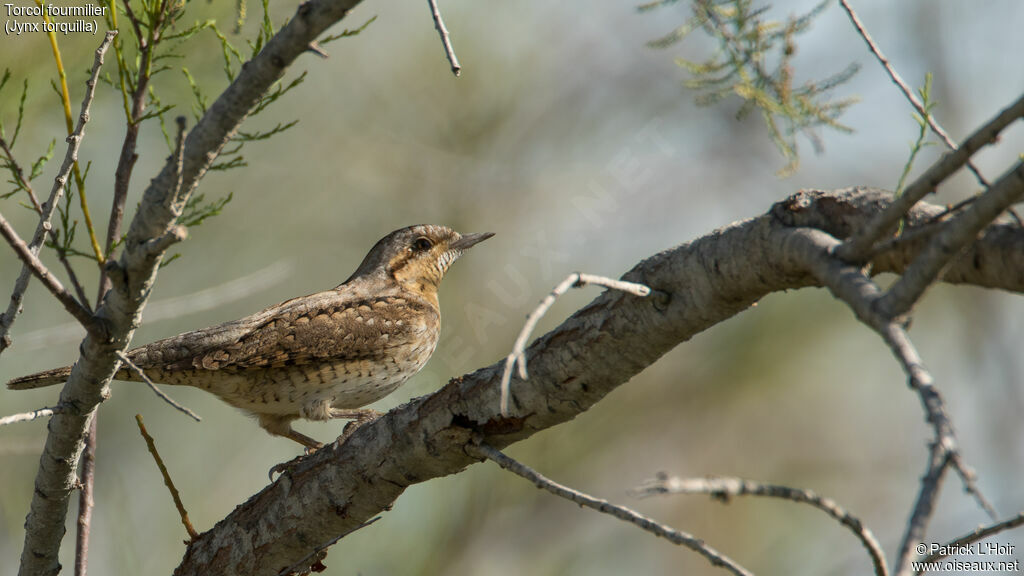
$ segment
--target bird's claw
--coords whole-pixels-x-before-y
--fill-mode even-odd
[[[274,465],[268,472],[268,476],[271,482],[275,481],[274,474],[283,475],[286,473],[290,473],[305,457],[315,452],[315,449],[311,448],[307,448],[304,454],[296,457],[288,461]]]

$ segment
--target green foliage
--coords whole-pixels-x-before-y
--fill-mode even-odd
[[[233,193],[229,193],[227,196],[207,202],[205,198],[205,194],[193,194],[186,203],[181,214],[177,222],[187,227],[194,227],[199,225],[208,218],[219,215],[227,204],[233,199]],[[181,253],[174,253],[163,261],[159,266],[164,267],[181,257]]]
[[[923,87],[918,90],[925,116],[915,112],[911,115],[920,127],[916,140],[910,144],[911,152],[899,178],[893,196],[898,197],[903,193],[906,181],[911,171],[917,155],[926,147],[935,144],[926,140],[929,132],[928,119],[936,103],[931,100],[932,74],[927,72]],[[901,218],[897,232],[897,235],[902,233],[904,226],[904,222]]]
[[[195,194],[189,198],[184,207],[181,215],[178,219],[179,223],[187,227],[191,227],[199,225],[206,219],[220,214],[223,209],[233,198],[233,193],[229,193],[227,196],[208,202],[205,199],[205,194]]]
[[[916,157],[924,147],[935,144],[926,141],[928,132],[928,118],[936,103],[932,101],[930,96],[932,83],[932,74],[927,72],[923,87],[919,89],[919,94],[921,98],[922,106],[926,116],[922,116],[915,111],[912,116],[919,126],[919,132],[915,141],[911,143],[911,153],[905,165],[895,188],[895,197],[901,195],[904,189],[906,180],[911,170]]]
[[[768,6],[754,7],[752,0],[692,0],[692,14],[680,27],[648,44],[652,48],[668,48],[683,40],[693,31],[700,29],[717,41],[718,46],[713,56],[701,62],[678,57],[677,64],[691,74],[684,86],[697,92],[697,105],[711,105],[732,95],[738,96],[744,101],[736,117],[742,118],[755,109],[759,110],[772,140],[787,162],[779,175],[788,175],[795,171],[799,163],[797,135],[808,137],[817,152],[823,148],[815,130],[826,127],[848,133],[853,130],[839,122],[840,115],[857,100],[853,98],[828,99],[832,90],[850,79],[860,68],[855,63],[827,78],[794,86],[792,60],[797,51],[796,39],[828,5],[831,0],[825,0],[806,14],[783,22],[764,19]],[[656,0],[637,7],[639,11],[645,12],[673,4],[679,0]]]
[[[8,139],[6,125],[0,116],[0,143],[2,143],[2,152],[0,152],[0,169],[7,171],[9,175],[7,182],[13,186],[12,190],[0,194],[0,199],[6,199],[22,191],[29,193],[30,189],[27,184],[39,177],[47,162],[52,158],[56,140],[51,141],[46,152],[37,158],[32,164],[27,175],[24,172],[13,156],[13,152],[24,120],[25,105],[29,88],[28,80],[26,79],[23,84],[17,109],[14,131]],[[4,73],[0,80],[0,92],[1,94],[12,76],[9,69],[5,69]],[[25,205],[32,209],[36,207]]]
[[[319,40],[318,43],[322,46],[337,40],[339,39],[356,36],[361,33],[371,24],[377,19],[376,14],[363,24],[357,28],[351,30],[349,29],[345,29],[341,32],[337,34],[329,35]]]

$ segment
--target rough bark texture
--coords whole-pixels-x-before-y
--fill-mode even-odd
[[[889,193],[871,189],[852,189],[835,192],[804,191],[776,205],[764,216],[730,225],[697,240],[656,254],[638,264],[622,278],[647,285],[656,292],[645,299],[610,291],[604,293],[527,349],[530,379],[512,381],[511,417],[503,418],[499,410],[501,362],[453,380],[436,393],[411,401],[358,430],[342,445],[330,445],[311,456],[234,511],[189,546],[175,575],[224,574],[273,575],[288,571],[305,572],[314,560],[311,553],[391,506],[407,486],[437,477],[457,473],[476,461],[464,450],[468,442],[483,441],[499,449],[551,426],[573,419],[682,341],[746,309],[770,292],[814,285],[814,279],[802,266],[791,231],[794,226],[819,228],[841,239],[860,227],[892,201]],[[984,230],[978,240],[944,270],[942,280],[1014,291],[1024,291],[1024,230],[1008,225],[992,225]],[[892,251],[873,259],[874,271],[902,271],[922,244],[909,241],[895,244]],[[908,215],[908,235],[942,209],[922,204]]]
[[[89,335],[80,346],[80,356],[60,397],[62,410],[51,418],[45,447],[40,459],[30,511],[26,521],[26,532],[19,575],[56,575],[61,569],[58,558],[70,496],[77,479],[76,474],[90,420],[107,393],[106,385],[114,375],[118,364],[118,355],[127,349],[153,284],[164,252],[181,233],[174,224],[182,204],[245,118],[284,71],[327,28],[344,17],[360,0],[312,0],[301,5],[294,18],[273,37],[258,55],[244,65],[237,78],[214,103],[187,138],[181,167],[173,156],[148,186],[127,235],[123,254],[118,265],[107,269],[114,287],[99,305],[95,315],[106,326],[109,338],[102,340]]]

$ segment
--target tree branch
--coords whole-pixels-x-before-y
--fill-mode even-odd
[[[973,133],[955,150],[947,153],[910,184],[904,191],[888,208],[873,219],[861,230],[848,239],[837,251],[838,257],[851,262],[862,262],[868,255],[872,245],[886,235],[896,230],[897,224],[912,207],[958,170],[977,152],[985,146],[997,140],[1000,133],[1015,121],[1024,116],[1024,94],[1013,103]]]
[[[83,304],[76,299],[49,270],[39,259],[29,246],[22,240],[4,217],[0,213],[0,233],[11,247],[26,268],[41,281],[48,291],[52,293],[65,309],[90,333],[96,334],[102,337],[104,333],[104,327]]]
[[[877,304],[879,311],[892,319],[909,311],[923,293],[935,280],[946,263],[976,236],[978,232],[1024,195],[1024,162],[1022,162],[996,182],[966,209],[949,220],[929,242],[927,247],[890,288]]]
[[[450,41],[450,37],[445,25],[437,4],[437,0],[428,0],[429,5],[435,25],[435,27],[438,32],[444,48],[446,56],[450,63],[452,72],[457,78],[461,72],[461,68]]]
[[[0,426],[21,422],[31,421],[40,418],[49,417],[56,413],[59,409],[57,407],[53,408],[42,408],[29,412],[16,414],[0,418]]]
[[[216,100],[185,140],[182,162],[172,156],[147,187],[127,233],[123,252],[118,262],[108,260],[105,268],[113,287],[96,311],[96,316],[109,327],[109,337],[102,339],[87,336],[80,346],[81,355],[61,393],[61,402],[67,409],[53,416],[37,475],[30,511],[26,521],[25,543],[22,551],[20,575],[56,575],[60,570],[58,556],[64,528],[70,494],[75,481],[75,474],[92,414],[108,393],[106,385],[116,373],[119,353],[127,350],[156,277],[163,254],[150,240],[163,237],[174,228],[177,215],[175,208],[183,204],[242,122],[273,84],[317,36],[348,13],[360,0],[311,0],[300,5],[295,16],[240,71],[235,79]]]
[[[665,294],[663,298],[641,298],[608,290],[528,348],[531,378],[515,386],[509,418],[500,414],[500,382],[505,360],[455,379],[433,394],[414,400],[357,429],[344,444],[330,444],[305,459],[190,544],[175,575],[224,574],[273,575],[310,554],[310,542],[326,542],[387,509],[408,486],[462,470],[476,461],[466,448],[477,438],[498,449],[576,417],[678,344],[749,307],[768,293],[821,284],[793,253],[791,225],[815,225],[840,239],[861,228],[891,203],[891,194],[872,189],[851,189],[835,192],[805,191],[775,206],[767,215],[725,227],[699,239],[662,252],[639,263],[622,278]],[[968,251],[971,256],[954,259],[943,273],[944,280],[1024,292],[1024,230],[1006,224],[990,225]],[[900,272],[922,247],[908,242],[870,262],[876,272]],[[915,228],[943,210],[923,203],[907,215],[907,230]]]
[[[868,32],[860,19],[847,0],[840,0],[841,5],[847,14],[858,33],[868,46],[869,50],[873,53],[892,80],[897,85],[920,116],[949,149],[955,152],[958,148],[956,144],[928,111],[891,64]],[[968,159],[966,164],[981,186],[986,188],[990,185],[976,166]]]
[[[703,478],[680,478],[659,474],[657,478],[645,482],[631,491],[634,496],[641,498],[665,494],[706,494],[727,504],[730,498],[747,495],[777,498],[807,504],[822,511],[848,529],[859,539],[871,558],[875,574],[879,576],[887,576],[888,572],[884,553],[881,546],[870,529],[865,526],[860,519],[852,515],[832,500],[818,495],[812,491],[793,488],[786,486],[774,485],[738,478],[723,477]]]
[[[33,256],[37,256],[48,232],[52,228],[51,220],[58,201],[67,183],[71,170],[77,161],[78,153],[84,134],[84,128],[89,119],[89,112],[95,92],[96,83],[105,52],[116,35],[117,31],[108,31],[97,50],[80,111],[78,123],[73,133],[67,137],[68,148],[63,162],[59,170],[46,203],[42,205],[42,215],[28,247]],[[0,353],[11,344],[9,332],[15,318],[20,311],[25,292],[33,271],[30,265],[25,263],[18,277],[6,312],[0,316]]]
[[[949,551],[981,540],[998,533],[1015,528],[1024,524],[1024,512],[1022,512],[1006,520],[985,526],[980,527],[964,535],[940,545],[937,551],[922,559],[922,563],[930,563],[941,559],[950,555]],[[923,571],[917,571],[918,575]]]
[[[591,496],[552,481],[528,467],[486,444],[466,446],[469,452],[479,457],[491,460],[503,468],[531,482],[539,488],[566,499],[582,507],[586,507],[611,516],[632,524],[643,530],[668,540],[674,544],[684,546],[702,555],[714,566],[723,568],[738,576],[754,576],[749,571],[692,535],[670,528],[632,510]]]

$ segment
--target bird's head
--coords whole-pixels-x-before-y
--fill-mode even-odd
[[[346,282],[362,277],[379,276],[397,283],[403,288],[423,293],[435,292],[451,264],[461,256],[465,250],[490,237],[493,233],[483,233],[461,234],[447,227],[438,225],[416,225],[397,230],[384,237],[372,248],[356,271]]]

